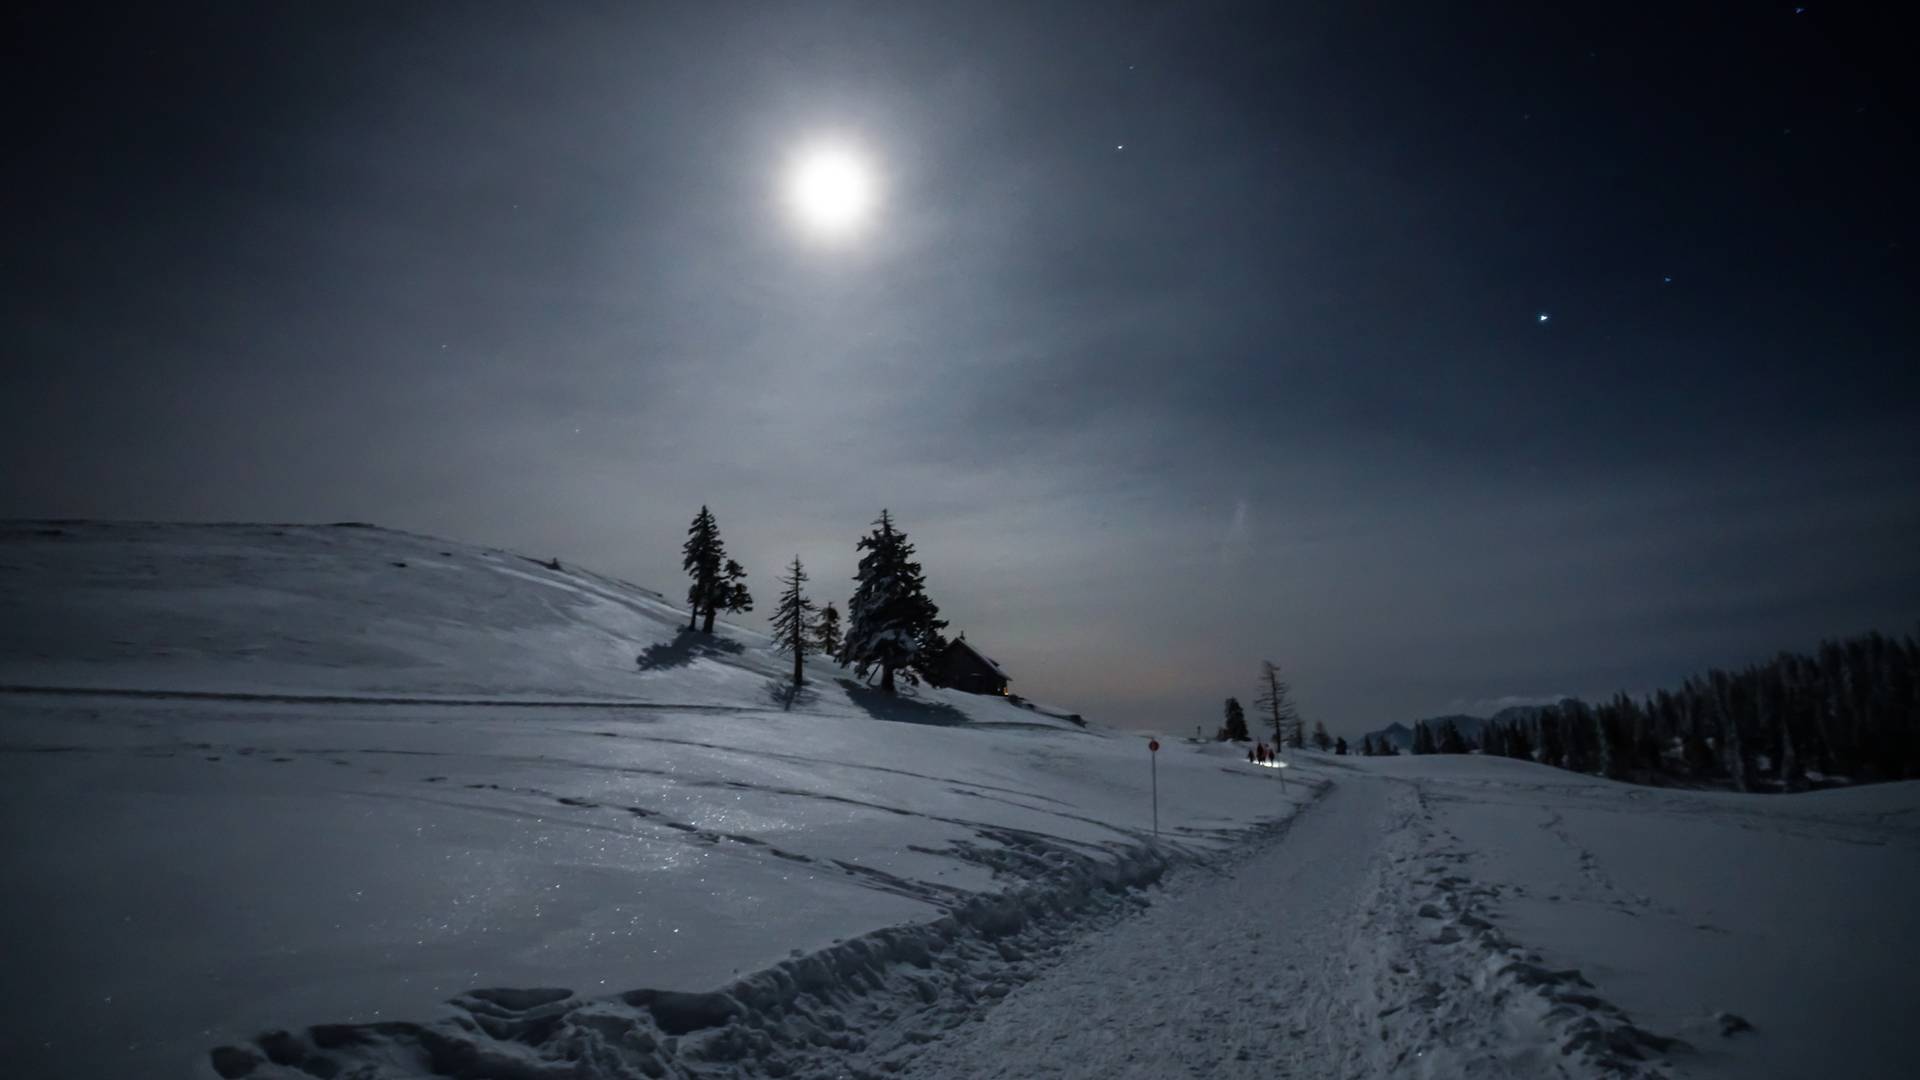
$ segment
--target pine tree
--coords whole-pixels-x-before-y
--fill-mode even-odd
[[[1513,756],[1512,749],[1514,734],[1518,726],[1517,722],[1512,724],[1501,724],[1489,721],[1482,729],[1480,748],[1484,755],[1509,757]]]
[[[1540,753],[1539,761],[1558,768],[1566,768],[1566,714],[1563,707],[1568,703],[1563,700],[1560,704],[1544,709],[1539,717]]]
[[[688,537],[683,546],[683,568],[693,579],[688,591],[688,601],[690,612],[689,630],[695,629],[699,618],[720,577],[724,553],[720,543],[716,519],[704,504],[688,529]]]
[[[1263,661],[1260,678],[1262,690],[1254,703],[1255,708],[1260,710],[1272,728],[1276,747],[1300,748],[1305,742],[1302,722],[1290,696],[1290,685],[1280,677],[1280,667],[1271,661]]]
[[[1521,760],[1533,760],[1533,751],[1524,722],[1516,722],[1505,729],[1502,752],[1505,756]]]
[[[1437,746],[1433,752],[1444,754],[1465,754],[1469,752],[1467,743],[1453,720],[1449,719],[1441,723]]]
[[[693,579],[688,594],[690,612],[689,631],[704,617],[703,633],[712,634],[717,611],[739,612],[752,610],[752,597],[741,581],[747,576],[743,566],[726,556],[714,516],[704,504],[688,530],[688,538],[683,547],[683,567]]]
[[[839,613],[831,601],[822,609],[812,627],[814,653],[830,658],[836,658],[842,647]]]
[[[1413,733],[1411,750],[1414,755],[1427,755],[1436,753],[1436,744],[1431,730],[1425,721],[1418,721],[1415,725]]]
[[[1593,710],[1583,702],[1576,699],[1562,701],[1562,711],[1566,719],[1564,727],[1565,741],[1565,768],[1571,771],[1586,773],[1595,771],[1598,755],[1598,734]]]
[[[738,613],[752,610],[753,600],[742,580],[747,576],[743,566],[731,559],[726,559],[722,573],[722,577],[714,599],[705,610],[703,632],[712,634],[717,609]]]
[[[1346,756],[1350,750],[1344,737],[1336,737],[1334,745],[1334,753],[1338,756]]]
[[[1656,705],[1649,703],[1632,705],[1633,710],[1630,720],[1630,752],[1635,767],[1643,780],[1649,781],[1665,769],[1663,741],[1656,730],[1661,717]]]
[[[895,529],[889,514],[884,508],[871,533],[859,541],[856,549],[866,551],[859,564],[856,591],[849,604],[848,627],[838,659],[854,666],[857,677],[866,678],[874,667],[880,670],[882,691],[894,694],[896,670],[913,686],[946,640],[938,632],[948,624],[938,618],[938,608],[924,592],[924,577],[906,533]]]
[[[1323,722],[1316,721],[1313,731],[1312,740],[1316,748],[1324,752],[1330,749],[1332,745],[1332,739],[1324,726]]]
[[[1224,704],[1224,722],[1223,731],[1225,739],[1240,742],[1249,741],[1250,735],[1244,710],[1240,702],[1234,697],[1228,697]]]
[[[1683,737],[1681,750],[1688,777],[1697,780],[1704,780],[1713,776],[1715,771],[1716,754],[1698,726],[1690,728]]]
[[[1725,738],[1722,750],[1726,761],[1725,770],[1737,791],[1746,792],[1751,790],[1752,779],[1756,771],[1753,749],[1747,731],[1752,704],[1751,695],[1744,692],[1744,684],[1735,682],[1726,672],[1717,670],[1710,673],[1714,704]]]
[[[800,559],[796,554],[786,577],[781,579],[786,587],[781,594],[772,622],[772,631],[778,651],[791,653],[794,659],[793,684],[797,687],[804,683],[804,663],[806,656],[815,649],[808,632],[812,629],[814,604],[804,595],[802,586],[808,579]]]
[[[1596,711],[1596,729],[1598,733],[1600,749],[1600,772],[1611,779],[1628,779],[1633,756],[1632,717],[1637,708],[1625,694],[1617,694],[1612,702]]]
[[[1375,756],[1375,750],[1370,735],[1363,735],[1363,741],[1361,745],[1360,752],[1360,756]]]

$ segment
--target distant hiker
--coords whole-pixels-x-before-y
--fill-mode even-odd
[[[1256,750],[1250,746],[1247,752],[1248,761],[1251,763],[1256,763]]]

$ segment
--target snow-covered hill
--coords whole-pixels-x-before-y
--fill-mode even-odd
[[[0,539],[0,810],[7,840],[0,858],[0,988],[8,1005],[6,1071],[21,1076],[207,1075],[213,1046],[237,1046],[216,1064],[237,1075],[276,1053],[258,1035],[320,1023],[473,1018],[521,994],[450,998],[485,987],[562,987],[584,999],[634,992],[703,993],[748,978],[761,1019],[791,1014],[801,988],[847,998],[824,1049],[797,1028],[761,1053],[793,1064],[845,1060],[865,972],[908,961],[917,985],[976,1001],[1018,973],[1020,961],[957,962],[1029,926],[1027,948],[1044,949],[1052,931],[1108,911],[1172,862],[1215,855],[1307,799],[1309,785],[1238,767],[1230,750],[1170,745],[1158,759],[1161,839],[1154,841],[1148,750],[1139,736],[1108,736],[1005,700],[924,688],[891,700],[826,666],[796,695],[765,636],[725,625],[716,640],[682,633],[685,616],[649,591],[561,563],[367,527],[14,523]],[[692,1041],[628,1060],[713,1061],[739,1051]],[[663,1038],[690,1023],[664,1005],[646,1021]],[[878,1056],[889,1043],[869,1031],[856,1040]]]
[[[769,682],[791,667],[772,653],[765,635],[722,624],[714,637],[684,633],[687,614],[653,591],[562,562],[360,525],[186,525],[32,522],[0,525],[0,602],[10,614],[0,629],[0,683],[268,694],[482,698],[494,700],[609,700],[739,706],[765,706]],[[1002,720],[1034,722],[1034,712],[1001,709]],[[848,704],[830,679],[822,689],[836,705]],[[964,698],[974,714],[984,707],[982,699]]]

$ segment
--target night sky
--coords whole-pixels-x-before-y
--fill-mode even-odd
[[[780,563],[799,552],[823,601],[850,594],[854,540],[885,505],[913,537],[944,615],[1013,671],[1016,690],[1128,725],[1215,726],[1223,696],[1251,697],[1262,657],[1292,673],[1304,714],[1342,732],[1513,700],[1637,690],[1869,628],[1910,632],[1920,614],[1920,424],[1912,59],[1880,5],[998,4],[301,4],[41,10],[6,16],[5,248],[0,260],[0,516],[372,522],[578,561],[679,595],[682,530],[705,501],[768,611]],[[796,226],[780,186],[794,154],[825,138],[860,148],[878,171],[879,203],[856,235],[829,241]]]

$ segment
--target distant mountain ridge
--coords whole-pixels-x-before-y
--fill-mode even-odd
[[[1412,725],[1395,722],[1377,730],[1365,733],[1363,738],[1370,738],[1377,745],[1384,742],[1403,753],[1411,753],[1415,725],[1424,723],[1437,732],[1442,723],[1451,721],[1462,736],[1471,742],[1478,742],[1485,726],[1490,722],[1504,725],[1536,718],[1546,705],[1519,705],[1503,708],[1489,717],[1460,713],[1440,715],[1415,721]]]

